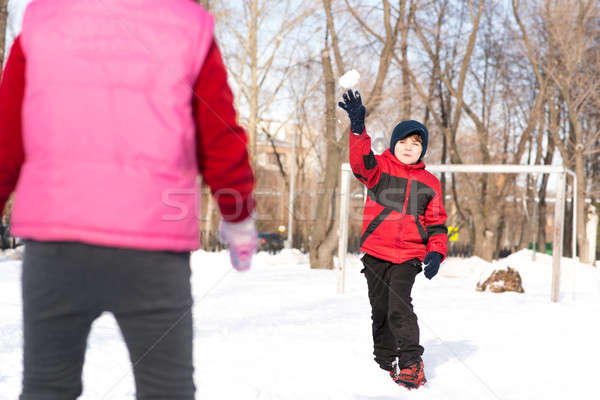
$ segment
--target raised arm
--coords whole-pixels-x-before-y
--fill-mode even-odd
[[[195,88],[194,108],[196,113],[198,168],[218,204],[223,218],[218,230],[219,238],[229,244],[231,264],[239,271],[244,271],[250,268],[253,255],[256,249],[257,239],[254,218],[254,201],[253,197],[254,177],[250,164],[247,149],[247,138],[245,130],[237,124],[232,91],[227,82],[227,73],[217,44],[213,41]]]
[[[217,44],[213,41],[195,88],[194,108],[196,113],[198,168],[216,200],[224,220],[231,222],[238,222],[247,218],[252,212],[254,208],[253,194],[254,178],[250,164],[247,149],[247,136],[245,131],[237,122],[233,94],[227,82],[227,73]]]
[[[343,95],[343,102],[338,103],[339,107],[345,110],[348,114],[351,124],[349,143],[349,159],[351,167],[355,177],[370,188],[374,186],[379,180],[381,172],[371,148],[371,139],[366,132],[364,121],[366,110],[364,106],[359,91],[354,92],[350,90]]]

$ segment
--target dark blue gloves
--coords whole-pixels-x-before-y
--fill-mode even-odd
[[[364,129],[364,125],[366,110],[362,103],[361,97],[358,91],[353,92],[352,90],[348,90],[348,92],[343,95],[344,102],[339,102],[338,106],[343,109],[347,112],[351,123],[351,130],[354,134],[361,135]]]
[[[443,256],[437,252],[429,252],[426,256],[423,262],[425,266],[424,270],[424,274],[427,278],[431,280],[438,272]]]

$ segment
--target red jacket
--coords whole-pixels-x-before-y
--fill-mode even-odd
[[[195,84],[193,107],[196,123],[197,159],[199,171],[212,192],[226,193],[231,192],[237,195],[221,195],[216,198],[220,210],[225,219],[230,219],[235,222],[245,219],[254,209],[253,197],[254,177],[251,169],[246,146],[246,133],[242,127],[238,125],[233,104],[233,94],[227,82],[227,73],[217,44],[213,42],[206,57],[205,62]],[[0,81],[0,214],[10,194],[16,186],[25,155],[22,138],[21,113],[26,82],[26,58],[18,36],[14,43]]]
[[[425,165],[422,161],[412,165],[401,163],[388,149],[380,156],[375,156],[371,149],[371,140],[365,130],[360,136],[350,132],[349,149],[350,164],[354,174],[368,189],[368,196],[364,209],[363,225],[361,233],[361,251],[376,257],[396,263],[401,263],[414,258],[422,261],[427,253],[434,251],[440,253],[445,259],[447,250],[447,230],[445,223],[447,217],[443,204],[440,182],[435,176],[425,170]]]

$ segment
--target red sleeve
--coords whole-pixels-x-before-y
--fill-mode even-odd
[[[237,124],[233,94],[227,82],[227,73],[218,46],[213,41],[195,87],[194,111],[196,116],[197,134],[197,153],[199,170],[217,202],[224,219],[231,222],[238,222],[248,217],[255,207],[253,199],[254,177],[250,164],[247,149],[247,138],[245,130]]]
[[[20,39],[18,36],[13,45],[0,81],[0,215],[11,193],[15,188],[24,159],[22,136],[21,114],[25,85],[25,57],[20,43]]]
[[[349,132],[349,159],[351,168],[355,176],[356,177],[369,188],[371,188],[376,185],[379,180],[381,174],[381,170],[378,164],[374,154],[371,148],[371,139],[365,129],[362,134],[359,135]]]

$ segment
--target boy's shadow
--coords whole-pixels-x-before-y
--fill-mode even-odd
[[[431,340],[424,345],[425,351],[423,358],[427,378],[434,378],[436,374],[435,372],[437,368],[447,362],[454,360],[463,363],[474,353],[478,350],[478,347],[473,344],[473,342],[467,340],[463,341],[449,341]]]

